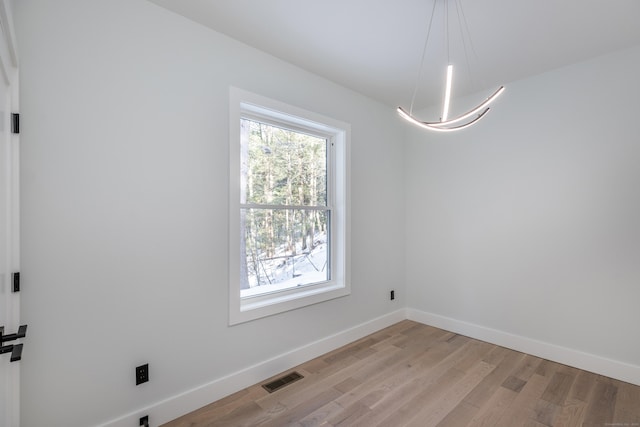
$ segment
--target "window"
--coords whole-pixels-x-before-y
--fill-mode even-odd
[[[235,324],[347,295],[350,291],[348,276],[348,148],[349,128],[347,124],[247,92],[232,88],[230,94],[230,241],[230,324]]]

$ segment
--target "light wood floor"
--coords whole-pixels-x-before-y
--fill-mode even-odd
[[[168,423],[164,427],[245,426],[420,426],[449,426],[454,427],[475,426],[536,427],[547,426],[640,427],[640,387],[410,321],[404,321],[285,372],[298,371],[304,378],[270,394],[257,384]]]

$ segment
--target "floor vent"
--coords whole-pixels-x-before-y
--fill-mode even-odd
[[[277,390],[298,380],[304,378],[302,375],[296,372],[293,372],[286,375],[268,383],[261,386],[270,393],[272,393]]]

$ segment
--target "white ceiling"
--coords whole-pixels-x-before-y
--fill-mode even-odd
[[[409,106],[415,86],[434,0],[148,0],[201,24],[391,106]],[[479,91],[491,92],[500,85],[620,49],[640,44],[640,0],[459,0],[462,5],[475,53],[467,46],[466,60],[459,33],[458,20],[454,2],[449,7],[450,56],[455,68],[453,96]],[[423,76],[417,90],[416,108],[439,103],[442,96],[446,63],[444,36],[443,0],[437,0],[436,16],[429,41]]]

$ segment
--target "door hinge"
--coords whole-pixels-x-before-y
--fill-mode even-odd
[[[20,272],[14,272],[13,275],[13,293],[20,292]]]
[[[19,113],[12,113],[12,133],[15,134],[19,134],[20,132],[20,117]]]

